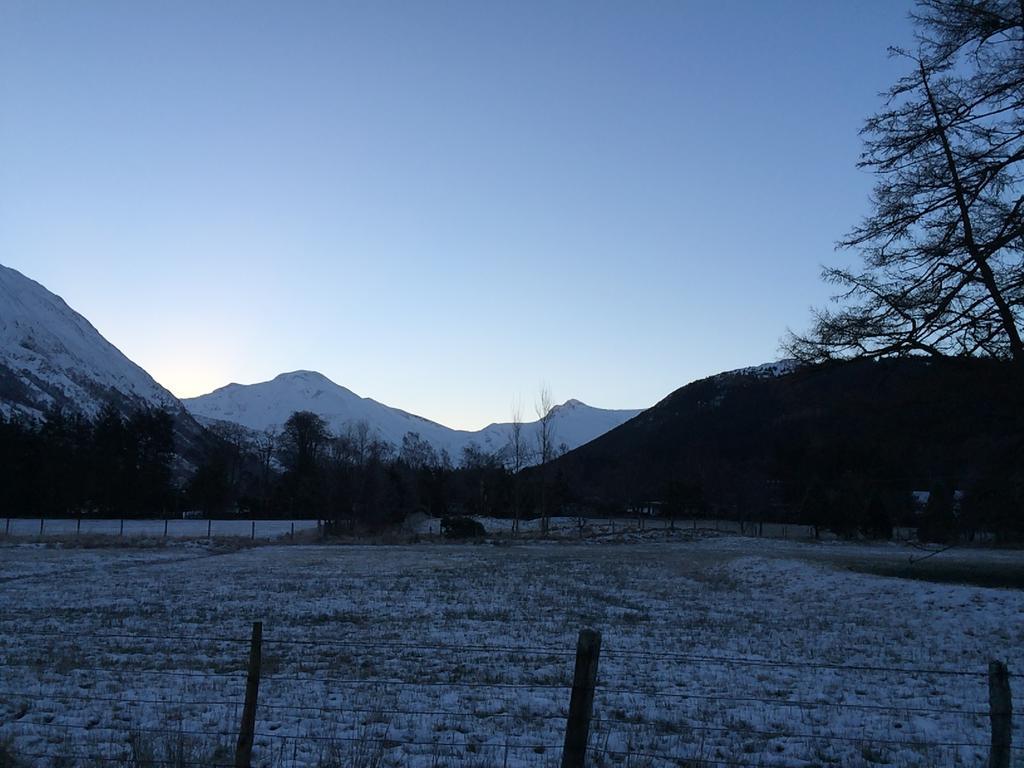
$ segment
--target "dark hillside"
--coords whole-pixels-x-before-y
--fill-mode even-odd
[[[671,512],[714,511],[758,519],[799,516],[814,522],[864,527],[870,517],[878,518],[881,525],[908,513],[910,490],[936,491],[936,499],[964,489],[1003,494],[1020,490],[1024,427],[1024,391],[1019,373],[1007,364],[989,361],[904,359],[877,362],[859,361],[804,368],[779,377],[729,373],[688,384],[629,422],[559,459],[553,469],[575,501],[594,507],[616,508],[632,502],[658,500]]]

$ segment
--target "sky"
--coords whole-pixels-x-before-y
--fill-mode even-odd
[[[787,328],[806,328],[810,307],[828,301],[820,267],[857,261],[833,245],[868,212],[872,177],[857,167],[860,127],[906,64],[887,57],[887,46],[911,44],[910,4],[901,0],[739,0],[334,2],[5,0],[0,3],[0,262],[40,282],[89,319],[107,338],[179,397],[196,396],[231,382],[254,383],[296,369],[316,370],[358,393],[461,429],[507,420],[515,400],[529,413],[543,384],[558,403],[572,397],[605,408],[645,408],[695,378],[776,359]]]

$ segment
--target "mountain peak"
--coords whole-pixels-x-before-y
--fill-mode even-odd
[[[572,398],[559,405],[554,407],[554,410],[566,409],[570,410],[578,408],[588,408],[587,404],[577,399]]]
[[[273,381],[287,382],[292,381],[300,381],[318,383],[326,383],[333,384],[333,382],[321,373],[309,370],[298,370],[282,373],[276,376]]]

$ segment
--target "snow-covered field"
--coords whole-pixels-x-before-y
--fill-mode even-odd
[[[228,760],[240,717],[250,621],[264,621],[264,646],[254,766],[558,766],[576,637],[582,626],[604,633],[591,743],[594,765],[909,766],[980,766],[987,757],[988,726],[986,668],[990,658],[1005,659],[1013,673],[1024,670],[1024,592],[891,579],[846,571],[837,565],[854,560],[907,560],[904,547],[815,544],[710,536],[687,540],[610,544],[344,546],[268,546],[231,552],[190,544],[151,549],[65,549],[28,543],[0,548],[0,742],[31,765],[54,765],[56,755],[116,756],[181,743],[199,764]],[[1020,553],[965,551],[955,557],[1020,565]],[[223,757],[208,757],[218,743]],[[1023,689],[1013,678],[1016,702]]]

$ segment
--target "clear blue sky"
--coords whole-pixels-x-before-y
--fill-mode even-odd
[[[833,244],[867,212],[871,177],[854,167],[860,150],[859,128],[904,64],[887,59],[886,46],[910,42],[909,3],[896,0],[553,2],[207,2],[7,0],[0,4],[0,263],[16,268],[61,295],[123,351],[179,396],[197,395],[232,381],[252,383],[295,368],[316,369],[356,392],[460,428],[506,419],[514,396],[531,405],[543,380],[559,402],[572,396],[602,407],[646,407],[696,377],[776,358],[784,330],[807,325],[809,307],[828,298],[818,267],[853,257],[833,252]]]

